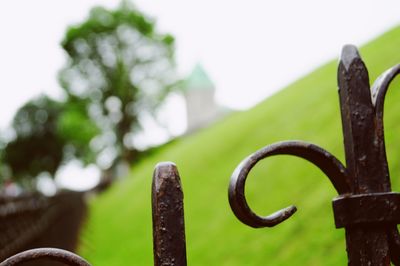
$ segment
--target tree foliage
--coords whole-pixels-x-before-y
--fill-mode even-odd
[[[62,46],[67,56],[67,62],[59,74],[59,81],[66,96],[63,101],[56,101],[46,96],[41,96],[28,102],[19,109],[13,120],[15,138],[10,141],[0,144],[0,178],[11,175],[14,180],[34,178],[44,172],[54,176],[60,165],[76,158],[87,164],[94,162],[109,173],[120,160],[132,162],[137,153],[133,139],[136,132],[140,131],[142,127],[141,115],[153,114],[169,91],[176,86],[174,62],[174,39],[169,35],[161,34],[156,31],[154,22],[146,17],[127,2],[123,2],[116,10],[110,10],[100,7],[93,8],[86,21],[67,30]]]
[[[20,179],[30,177],[34,177],[43,172],[47,172],[53,175],[62,161],[63,157],[64,140],[59,136],[57,128],[57,120],[62,110],[62,105],[58,102],[54,101],[47,97],[43,96],[40,98],[30,101],[20,108],[13,120],[13,126],[15,133],[15,139],[8,143],[5,148],[3,161],[11,168],[13,178]]]
[[[73,158],[89,158],[93,156],[91,150],[87,144],[98,132],[96,126],[84,117],[79,110],[83,108],[79,103],[70,101],[68,103],[56,101],[46,96],[41,96],[28,102],[20,108],[14,117],[12,126],[15,133],[15,138],[6,144],[4,150],[1,155],[3,164],[10,168],[13,179],[17,180],[34,178],[44,172],[54,176],[60,165]]]
[[[134,133],[140,131],[142,126],[140,116],[144,113],[153,114],[168,92],[176,83],[173,55],[174,47],[174,39],[169,35],[160,34],[156,31],[154,22],[149,19],[127,2],[123,2],[116,10],[110,10],[100,7],[93,8],[87,20],[79,25],[69,28],[62,43],[64,49],[68,56],[68,62],[60,73],[60,83],[70,99],[83,102],[85,106],[84,114],[96,124],[101,131],[91,142],[92,149],[98,154],[97,161],[104,161],[103,166],[109,166],[119,159],[132,161],[135,157]]]

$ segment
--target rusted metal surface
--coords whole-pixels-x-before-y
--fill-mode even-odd
[[[0,263],[0,266],[8,266],[21,265],[24,263],[32,261],[47,260],[55,261],[63,263],[67,265],[74,266],[91,266],[88,262],[79,256],[71,252],[59,249],[53,248],[36,248],[38,249],[33,249],[19,253],[15,255]]]
[[[352,184],[352,195],[339,196],[333,203],[335,216],[341,217],[352,216],[355,211],[349,208],[336,208],[342,200],[347,205],[357,197],[359,203],[352,206],[373,212],[389,206],[392,210],[383,213],[382,221],[367,221],[356,226],[346,226],[346,242],[348,253],[349,265],[390,265],[391,249],[390,251],[389,235],[397,233],[396,224],[400,223],[396,212],[400,211],[398,203],[395,197],[388,197],[391,187],[385,149],[383,129],[383,108],[384,98],[389,84],[395,75],[389,75],[385,73],[379,78],[373,89],[375,97],[371,96],[368,73],[366,68],[355,46],[344,46],[338,72],[338,78],[346,161],[348,171]],[[369,206],[360,203],[360,198],[376,198],[369,202]],[[377,200],[383,198],[386,193],[386,200]],[[393,216],[398,218],[392,221]],[[391,254],[397,257],[400,254]],[[360,220],[366,217],[359,217]],[[388,73],[393,73],[390,69]]]
[[[264,217],[259,216],[251,210],[247,203],[245,195],[245,183],[248,175],[252,168],[261,160],[268,157],[276,155],[291,155],[306,159],[320,168],[330,179],[339,193],[345,193],[350,192],[349,181],[344,166],[332,154],[313,144],[297,141],[289,141],[285,142],[281,142],[270,145],[258,151],[244,159],[235,170],[231,178],[229,188],[229,201],[232,209],[239,220],[248,225],[255,228],[264,227],[271,227],[280,223],[288,218],[295,213],[297,207],[291,206],[278,211],[268,216]]]
[[[335,215],[335,223],[337,228],[353,226],[364,224],[373,224],[382,222],[396,224],[400,221],[400,213],[398,209],[400,205],[400,193],[370,193],[368,194],[358,194],[339,197],[333,200],[333,207],[336,213],[344,215]]]
[[[390,265],[390,261],[395,265],[400,265],[400,237],[396,225],[400,223],[400,194],[392,192],[385,149],[383,123],[383,109],[385,96],[391,82],[400,72],[400,64],[381,74],[370,90],[368,73],[356,47],[348,45],[343,48],[338,70],[338,80],[346,163],[346,167],[330,153],[315,145],[299,141],[289,141],[272,144],[256,152],[245,159],[239,164],[232,175],[229,187],[229,202],[234,213],[241,222],[253,227],[269,227],[277,225],[290,217],[296,210],[296,206],[291,206],[264,217],[259,216],[252,211],[247,203],[244,191],[246,179],[252,168],[261,160],[270,156],[283,154],[292,155],[308,160],[319,168],[326,174],[337,191],[339,196],[333,200],[333,206],[336,228],[344,227],[346,231],[346,241],[349,265]]]
[[[152,187],[152,202],[153,224],[153,236],[154,266],[186,266],[186,247],[184,222],[183,193],[179,173],[174,163],[167,162],[157,164],[154,173]]]

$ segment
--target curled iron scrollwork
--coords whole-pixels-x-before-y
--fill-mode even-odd
[[[339,194],[350,193],[350,187],[345,168],[336,157],[318,146],[310,143],[298,141],[287,141],[273,144],[261,149],[244,159],[237,167],[234,171],[231,178],[229,188],[229,199],[230,205],[234,213],[239,220],[248,225],[255,228],[262,227],[272,227],[282,222],[292,216],[297,210],[294,205],[288,207],[280,210],[268,216],[262,217],[254,213],[248,205],[245,196],[245,184],[249,173],[254,166],[261,160],[271,156],[280,155],[293,155],[304,159],[312,163],[322,170],[327,175]]]
[[[347,45],[343,48],[338,70],[338,81],[345,150],[346,167],[330,153],[315,145],[299,141],[289,141],[276,143],[265,147],[257,151],[243,160],[234,171],[231,177],[229,187],[229,201],[233,212],[240,221],[252,227],[272,227],[291,217],[296,211],[296,206],[290,206],[265,217],[257,216],[247,204],[245,193],[245,182],[250,171],[259,161],[270,156],[283,154],[292,155],[308,160],[322,170],[329,179],[337,191],[339,196],[333,200],[333,205],[336,228],[346,228],[346,244],[350,265],[364,265],[367,261],[369,265],[390,265],[390,260],[396,265],[400,265],[400,235],[396,225],[400,223],[400,193],[392,192],[385,148],[383,122],[384,100],[389,86],[396,76],[400,74],[400,65],[396,65],[385,72],[378,78],[371,88],[367,69],[356,47],[351,45]]]

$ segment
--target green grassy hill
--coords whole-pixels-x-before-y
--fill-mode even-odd
[[[298,139],[312,142],[326,149],[343,161],[344,155],[336,77],[337,63],[337,58],[294,83],[249,111],[234,114],[223,121],[197,134],[186,137],[168,145],[133,167],[130,178],[117,184],[109,191],[94,200],[91,205],[91,212],[83,237],[80,253],[95,265],[152,265],[152,233],[150,191],[153,168],[158,161],[172,161],[176,163],[180,172],[185,196],[185,214],[188,260],[188,265],[325,265],[346,265],[344,230],[335,229],[331,205],[331,199],[337,195],[328,179],[314,166],[303,160],[287,156],[281,156],[270,158],[256,166],[248,180],[246,189],[250,206],[260,214],[265,215],[294,203],[300,210],[290,219],[274,228],[252,229],[240,223],[233,215],[228,204],[227,189],[231,173],[242,159],[259,148],[277,141]],[[395,82],[387,94],[385,117],[386,142],[394,190],[399,190],[400,158],[400,97],[399,82]],[[361,48],[361,54],[370,71],[371,82],[386,69],[400,62],[400,26]]]

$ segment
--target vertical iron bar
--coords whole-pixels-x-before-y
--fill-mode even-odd
[[[179,175],[176,165],[170,162],[158,163],[155,169],[153,177],[152,190],[153,233],[153,240],[154,266],[186,266],[186,248],[185,237],[184,220],[183,193]]]
[[[386,192],[390,191],[390,181],[388,177],[387,169],[384,162],[385,158],[381,158],[379,148],[375,127],[374,115],[375,113],[371,98],[368,73],[366,68],[355,46],[346,45],[343,49],[339,65],[338,74],[339,92],[341,108],[344,139],[346,160],[349,177],[351,178],[353,194],[361,194],[381,192]],[[346,227],[346,242],[349,261],[349,265],[368,265],[385,266],[390,264],[388,241],[385,227],[381,225],[361,225]]]
[[[390,191],[390,181],[387,174],[388,170],[384,167],[381,156],[379,151],[380,147],[376,131],[375,118],[375,111],[372,103],[369,82],[368,72],[358,52],[356,47],[347,44],[343,49],[339,65],[338,74],[339,91],[342,119],[347,170],[353,181],[353,193],[387,192]]]

